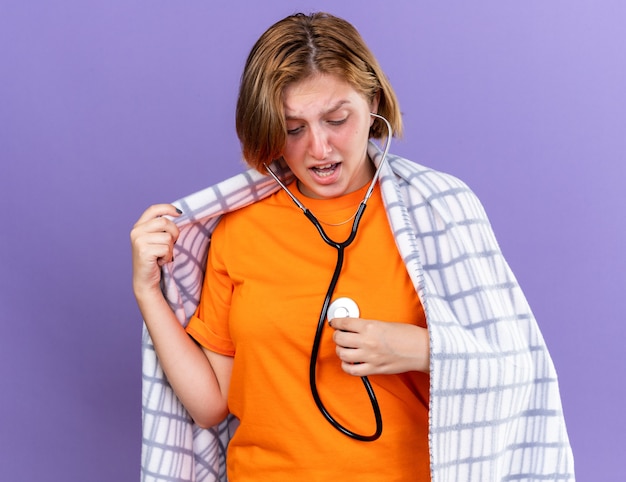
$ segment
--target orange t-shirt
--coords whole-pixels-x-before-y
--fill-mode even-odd
[[[322,240],[314,227],[282,189],[266,199],[224,216],[213,235],[200,305],[186,330],[201,344],[212,351],[235,357],[228,400],[230,412],[240,419],[240,424],[229,445],[227,461],[229,481],[326,481],[338,476],[359,481],[429,481],[428,419],[429,375],[420,372],[369,376],[382,412],[383,430],[381,437],[373,442],[355,441],[332,427],[318,410],[310,392],[308,372],[311,350],[322,303],[337,259],[337,251]],[[355,241],[346,249],[343,269],[333,299],[342,296],[353,298],[359,306],[362,318],[415,324],[425,327],[424,311],[394,243],[378,186],[367,204]],[[322,399],[332,416],[353,432],[368,435],[375,431],[375,422],[370,402],[360,378],[351,376],[342,371],[332,338],[333,329],[326,327],[322,338],[317,367],[317,386]],[[355,192],[329,201],[299,197],[322,222],[337,223],[346,220],[355,212],[366,190],[367,186]],[[351,221],[340,226],[321,225],[334,240],[344,241],[350,232]]]

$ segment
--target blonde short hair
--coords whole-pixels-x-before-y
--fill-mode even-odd
[[[286,142],[286,127],[282,95],[285,87],[317,73],[335,75],[346,80],[370,102],[379,95],[378,113],[388,119],[396,136],[402,133],[402,120],[396,96],[382,69],[356,29],[347,21],[326,13],[317,13],[306,15],[301,13],[287,17],[271,26],[258,40],[250,52],[242,75],[236,111],[236,129],[242,148],[244,158],[251,167],[265,173],[263,165],[281,156]],[[370,138],[380,139],[387,135],[387,130],[382,121],[376,119],[370,130]]]

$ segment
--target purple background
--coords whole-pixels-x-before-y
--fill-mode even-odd
[[[147,204],[174,200],[242,170],[232,118],[238,81],[248,48],[269,24],[293,11],[329,10],[352,21],[359,28],[397,89],[406,121],[406,136],[391,151],[458,176],[470,184],[485,204],[501,244],[534,309],[560,375],[562,396],[580,482],[614,481],[623,477],[625,419],[625,290],[626,4],[623,0],[425,1],[214,1],[66,0],[60,1],[2,0],[0,7],[0,321],[0,479],[10,481],[137,481],[140,458],[140,319],[131,293],[128,230]]]

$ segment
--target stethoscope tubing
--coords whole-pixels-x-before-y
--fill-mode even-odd
[[[316,219],[312,221],[326,243],[337,249],[337,259],[335,267],[322,307],[312,348],[309,369],[309,380],[311,392],[316,405],[322,414],[331,425],[344,434],[356,440],[368,442],[376,440],[381,436],[383,427],[381,411],[375,393],[367,376],[360,377],[370,400],[375,418],[376,426],[374,434],[370,435],[364,435],[351,431],[336,420],[326,408],[318,392],[316,372],[318,355],[329,306],[343,266],[345,248],[349,246],[355,238],[360,220],[367,204],[361,202],[354,220],[350,235],[343,243],[337,243],[328,237]]]
[[[376,425],[375,432],[371,435],[363,435],[354,432],[345,427],[334,418],[327,409],[322,401],[317,388],[316,371],[318,355],[329,306],[339,278],[343,265],[345,249],[353,242],[356,237],[359,225],[369,199],[380,174],[381,169],[387,157],[393,132],[390,124],[387,119],[377,114],[371,113],[371,115],[384,121],[388,130],[388,135],[381,160],[375,172],[368,189],[355,214],[349,236],[342,242],[338,242],[329,237],[313,213],[301,203],[270,168],[266,165],[266,170],[287,193],[304,214],[316,228],[324,242],[337,250],[337,259],[334,271],[323,302],[312,348],[309,369],[309,380],[311,392],[317,407],[329,423],[340,432],[356,440],[368,442],[375,441],[381,436],[383,427],[381,411],[375,393],[367,376],[360,376],[371,403]]]

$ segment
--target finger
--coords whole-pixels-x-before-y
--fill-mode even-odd
[[[138,267],[142,265],[149,265],[157,262],[161,267],[163,263],[158,261],[162,258],[168,262],[172,260],[174,255],[174,241],[170,234],[163,232],[147,234],[134,240],[132,244],[132,250],[133,264]]]
[[[178,226],[168,218],[162,217],[153,218],[141,224],[136,225],[131,232],[131,241],[133,244],[142,243],[146,239],[150,239],[155,233],[165,233],[169,238],[172,243],[177,240],[180,232]]]
[[[362,363],[358,362],[354,363],[348,362],[342,362],[341,367],[343,371],[349,375],[357,377],[369,376],[370,375],[375,374],[373,367],[366,363]]]
[[[172,204],[155,204],[146,209],[142,214],[135,225],[136,226],[144,223],[149,220],[153,218],[164,216],[179,217],[183,212]]]
[[[166,247],[160,246],[156,246],[153,254],[156,261],[157,266],[161,267],[170,262],[173,261],[173,250]]]
[[[329,324],[333,329],[343,331],[352,332],[356,332],[359,324],[357,320],[359,320],[358,318],[338,317],[339,318],[334,318],[330,320]]]
[[[157,264],[159,267],[163,267],[165,265],[174,261],[174,256],[172,250],[165,255],[157,259]]]
[[[158,262],[161,267],[162,263],[160,260],[171,260],[173,253],[173,245],[169,236],[165,233],[156,233],[151,236],[151,239],[147,239],[137,245],[134,252],[136,262],[141,264]]]
[[[359,334],[352,332],[343,331],[339,330],[333,334],[333,340],[337,346],[350,349],[360,348],[361,346],[359,342],[360,338]]]
[[[142,230],[147,233],[155,233],[159,232],[166,233],[175,241],[179,234],[179,229],[177,225],[171,220],[167,218],[163,217],[159,217],[151,220],[144,224]]]
[[[146,246],[155,245],[165,245],[168,249],[172,249],[173,245],[175,241],[175,237],[174,233],[167,231],[160,231],[158,232],[146,233],[141,240],[141,244]]]
[[[347,347],[337,346],[336,349],[336,353],[338,357],[342,362],[351,363],[363,363],[365,355],[362,350],[355,348],[351,348]]]

